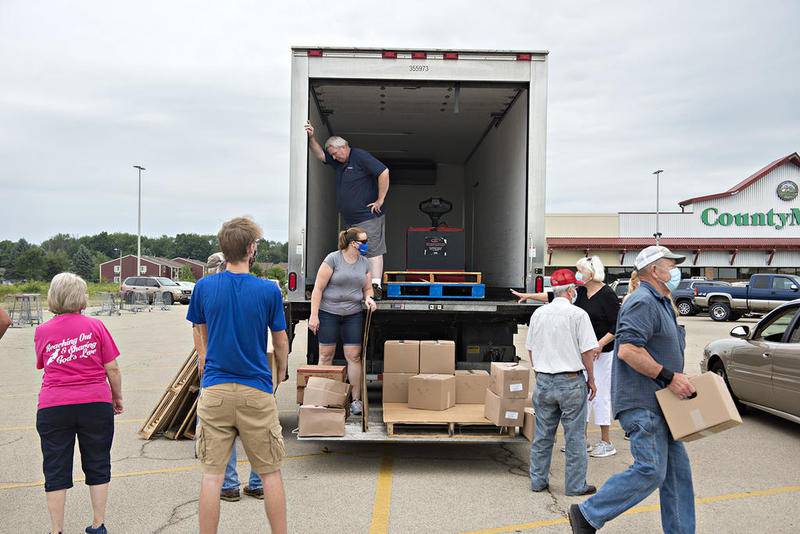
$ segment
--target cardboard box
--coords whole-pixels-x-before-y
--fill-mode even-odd
[[[298,420],[298,436],[303,437],[314,436],[337,437],[345,436],[345,425],[346,413],[343,408],[332,408],[308,405],[300,406]]]
[[[738,411],[723,379],[715,373],[706,372],[700,375],[688,377],[698,393],[694,398],[681,400],[668,389],[663,389],[656,392],[656,396],[674,440],[687,441],[693,441],[742,424],[742,420]]]
[[[315,377],[309,377],[305,388],[303,400],[303,405],[312,405],[328,407],[336,407],[343,408],[347,403],[351,389],[351,385],[349,384],[329,379],[313,376]]]
[[[530,369],[515,363],[493,362],[491,366],[489,389],[497,395],[503,398],[516,399],[523,399],[528,398],[530,377]]]
[[[409,378],[408,397],[408,408],[427,410],[441,411],[455,406],[455,378],[453,375],[431,374],[420,374]]]
[[[420,342],[416,340],[387,340],[384,345],[384,373],[405,373],[418,374],[419,370]]]
[[[484,370],[455,370],[456,390],[456,404],[480,404],[484,403],[485,392],[489,383],[489,373]]]
[[[484,416],[490,421],[497,426],[516,427],[521,427],[524,423],[524,412],[526,399],[506,398],[502,398],[489,389],[485,391]]]
[[[409,379],[416,375],[412,373],[383,373],[383,380],[382,401],[385,403],[408,403]]]
[[[333,365],[329,366],[323,365],[305,365],[307,366],[302,366],[297,369],[297,387],[305,387],[309,377],[314,376],[331,379],[341,382],[345,382],[346,371],[346,367]]]
[[[455,372],[455,342],[448,340],[425,340],[420,342],[420,351],[419,374],[448,374],[453,375]]]
[[[532,407],[524,407],[524,417],[523,422],[522,433],[528,440],[532,442],[534,437],[535,431],[535,416],[534,411]]]

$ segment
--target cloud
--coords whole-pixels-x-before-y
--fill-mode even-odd
[[[651,171],[662,167],[662,208],[674,208],[682,198],[724,190],[770,161],[799,149],[800,109],[795,103],[800,92],[800,43],[795,28],[800,10],[796,2],[655,3],[631,2],[500,2],[489,4],[408,1],[386,6],[352,1],[279,3],[249,2],[141,2],[122,4],[97,0],[66,4],[40,1],[5,0],[0,7],[0,185],[5,199],[0,238],[40,241],[58,232],[136,231],[136,174],[132,164],[144,164],[143,231],[150,235],[216,231],[220,221],[242,212],[256,216],[270,239],[287,238],[290,46],[295,45],[363,46],[549,50],[548,123],[548,212],[626,211],[652,209],[655,200]]]

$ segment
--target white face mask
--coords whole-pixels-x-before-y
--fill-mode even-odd
[[[578,294],[576,289],[573,288],[572,291],[571,303],[574,304],[575,304],[578,298]]]

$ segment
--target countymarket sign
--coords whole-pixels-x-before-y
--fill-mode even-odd
[[[704,225],[709,226],[721,226],[726,227],[731,226],[744,227],[748,226],[761,227],[772,227],[777,230],[781,230],[787,226],[800,226],[800,208],[792,208],[788,211],[783,212],[772,209],[765,212],[741,212],[737,213],[725,212],[721,212],[716,208],[710,207],[705,209],[701,213],[701,220]]]

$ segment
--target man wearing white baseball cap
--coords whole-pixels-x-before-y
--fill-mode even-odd
[[[571,505],[568,514],[573,533],[587,534],[594,532],[659,489],[662,529],[667,534],[695,533],[694,495],[690,463],[683,443],[673,440],[655,396],[657,390],[667,387],[681,398],[690,397],[695,391],[684,372],[685,331],[677,324],[669,296],[681,279],[681,270],[675,266],[686,259],[662,246],[650,246],[641,251],[634,262],[642,284],[627,300],[620,313],[617,327],[612,377],[612,399],[614,415],[630,438],[631,450],[634,462],[628,469],[609,478],[597,494],[579,505]]]

